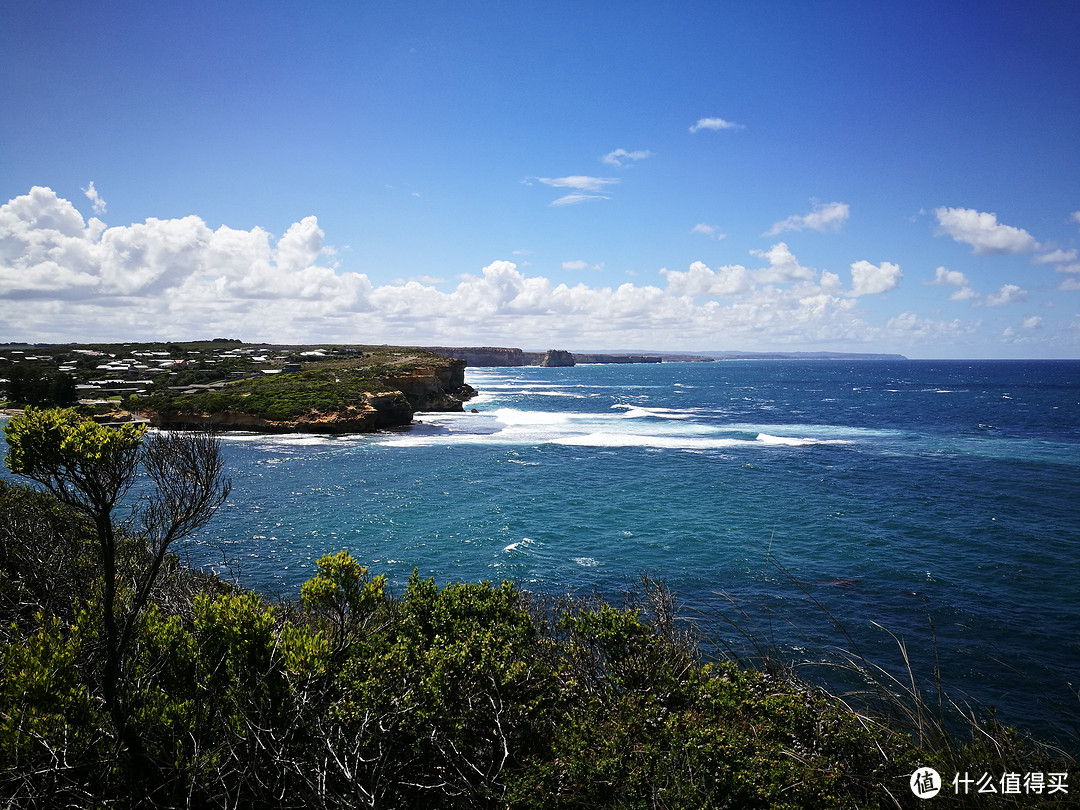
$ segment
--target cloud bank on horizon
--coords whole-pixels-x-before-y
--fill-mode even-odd
[[[431,278],[376,285],[364,274],[344,270],[314,215],[293,223],[279,238],[262,229],[211,228],[196,215],[111,227],[95,216],[87,221],[74,205],[49,188],[36,187],[0,206],[0,319],[19,326],[26,339],[37,341],[149,339],[176,339],[228,334],[255,341],[302,342],[399,342],[413,344],[523,344],[531,346],[698,348],[717,344],[754,345],[765,336],[771,346],[801,346],[807,342],[851,341],[860,344],[959,340],[978,327],[961,319],[935,320],[906,310],[876,321],[859,308],[859,299],[885,294],[900,285],[905,273],[893,262],[852,261],[845,274],[803,266],[784,241],[750,253],[758,261],[716,267],[695,260],[684,272],[660,268],[663,286],[625,282],[615,287],[560,283],[522,272],[514,262],[496,259],[475,274],[465,274],[446,292]],[[1035,251],[1039,245],[1026,231],[998,223],[993,213],[941,208],[935,212],[943,232],[983,253]],[[1028,292],[1013,283],[979,296],[963,273],[939,266],[928,283],[959,288],[949,297],[989,308],[1025,303]],[[826,230],[849,216],[848,205],[832,203],[778,224]],[[1075,251],[1055,250],[1038,258],[1065,273],[1080,273]],[[596,178],[566,177],[550,186],[599,189]],[[1043,318],[1026,314],[1012,334],[1042,329]],[[567,270],[587,270],[587,261],[564,261]],[[98,211],[99,201],[91,182],[86,195]],[[1075,275],[1066,275],[1060,287],[1068,290]]]
[[[130,4],[70,5],[62,15],[38,4],[11,4],[0,33],[0,212],[0,340],[39,342],[230,337],[260,341],[491,345],[591,350],[900,352],[914,357],[1080,357],[1080,150],[1066,148],[1080,126],[1079,5],[1060,2],[983,6],[918,0],[785,6],[783,15],[758,4],[630,5],[616,16],[603,6],[565,2],[491,9],[421,0],[408,4],[328,4],[298,16],[285,6],[261,5],[257,27],[243,6],[195,1],[133,13]]]

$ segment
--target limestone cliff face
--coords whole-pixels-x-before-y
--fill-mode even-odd
[[[445,357],[460,359],[464,361],[471,367],[517,367],[536,364],[532,362],[531,353],[525,353],[519,348],[481,347],[429,347],[427,350]]]
[[[463,411],[463,402],[476,395],[476,391],[464,382],[464,374],[467,361],[460,359],[451,359],[450,364],[417,369],[408,374],[387,379],[387,385],[403,393],[414,411]]]
[[[342,411],[327,413],[313,411],[289,420],[270,420],[242,412],[226,411],[215,413],[187,413],[183,412],[165,413],[148,412],[144,414],[153,426],[164,429],[214,428],[220,430],[235,430],[268,433],[311,433],[330,434],[363,433],[411,424],[413,410],[405,396],[399,391],[365,394],[366,402],[361,406],[351,406]]]

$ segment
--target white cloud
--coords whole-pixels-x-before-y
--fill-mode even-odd
[[[960,288],[950,296],[950,300],[958,301],[969,300],[977,297],[977,293],[972,289],[968,280],[962,272],[950,270],[943,266],[939,266],[936,270],[936,274],[934,284],[939,285],[950,285]]]
[[[1022,326],[1025,329],[1032,330],[1041,328],[1043,325],[1043,319],[1039,316],[1031,316],[1023,321]]]
[[[583,260],[573,260],[571,261],[563,261],[561,264],[563,270],[576,271],[586,270],[590,267],[589,263]]]
[[[973,330],[973,326],[964,324],[957,319],[950,321],[939,321],[923,317],[911,311],[906,311],[886,321],[886,333],[898,340],[909,342],[935,343],[945,339],[954,339],[965,334],[970,334]]]
[[[1057,266],[1055,270],[1060,273],[1064,273],[1073,274],[1080,273],[1080,262]]]
[[[842,282],[839,275],[826,270],[821,273],[819,285],[822,290],[834,294],[839,293],[842,286]]]
[[[852,288],[850,295],[854,297],[873,294],[878,294],[896,288],[902,276],[900,266],[889,262],[883,262],[878,266],[864,260],[860,260],[851,264]]]
[[[1027,292],[1018,286],[1013,284],[1005,284],[998,291],[987,296],[985,300],[985,305],[993,307],[1021,303],[1027,300]]]
[[[1076,261],[1078,253],[1076,249],[1067,251],[1058,249],[1049,253],[1032,258],[1032,262],[1038,264],[1064,264]]]
[[[87,198],[91,201],[93,210],[95,214],[105,214],[107,207],[107,203],[100,196],[94,185],[94,181],[90,181],[87,188],[82,190]]]
[[[1080,210],[1070,213],[1071,219],[1078,224],[1080,224]]]
[[[801,266],[789,249],[786,243],[782,242],[773,245],[768,251],[750,250],[751,254],[765,259],[770,263],[768,267],[759,269],[754,272],[754,279],[760,283],[784,283],[797,280],[811,280],[815,277],[815,273],[812,269]]]
[[[542,183],[557,188],[569,188],[579,190],[552,201],[549,205],[555,207],[575,205],[583,203],[611,199],[607,195],[595,193],[584,193],[601,191],[607,186],[616,184],[620,181],[616,178],[610,178],[587,176],[568,176],[557,178],[535,178]]]
[[[581,191],[601,191],[604,187],[619,183],[618,178],[610,178],[587,176],[568,176],[559,178],[537,178],[540,182],[553,187],[577,189]]]
[[[1026,230],[998,223],[995,213],[980,212],[973,209],[939,207],[934,211],[939,223],[939,233],[950,236],[955,241],[971,245],[975,255],[1015,254],[1031,252],[1039,248],[1038,242]]]
[[[704,223],[699,223],[692,228],[691,233],[704,235],[719,240],[726,238],[726,234],[720,232],[718,227]]]
[[[774,236],[789,230],[801,231],[807,229],[822,232],[839,230],[849,217],[850,211],[848,204],[833,202],[825,204],[814,203],[814,208],[810,213],[802,216],[794,215],[774,224],[764,235],[769,236]]]
[[[853,264],[853,293],[846,292],[837,274],[803,267],[783,242],[753,253],[761,262],[715,267],[696,261],[681,272],[663,270],[654,285],[636,281],[617,285],[557,283],[509,261],[495,261],[450,283],[429,275],[377,285],[364,275],[342,269],[315,217],[301,218],[278,236],[262,229],[211,228],[197,216],[107,228],[97,218],[86,222],[73,205],[44,187],[0,205],[0,323],[19,324],[16,339],[35,341],[178,339],[224,334],[254,341],[388,343],[419,345],[505,345],[665,349],[831,345],[899,340],[917,343],[919,334],[946,335],[950,325],[909,319],[890,327],[864,322],[857,296],[887,289],[900,278],[896,265]],[[573,259],[567,269],[603,267]]]
[[[714,271],[702,262],[694,261],[686,272],[669,271],[665,268],[660,271],[667,281],[667,288],[672,294],[694,296],[704,295],[728,297],[751,290],[750,272],[743,265],[732,265],[719,267]]]
[[[714,131],[734,129],[742,129],[742,125],[727,121],[723,119],[714,117],[700,119],[688,129],[691,133],[695,133],[701,130],[709,130]]]
[[[617,167],[621,167],[625,165],[627,161],[639,161],[650,157],[654,154],[648,150],[641,150],[629,151],[619,148],[607,154],[600,159],[603,163]]]
[[[959,289],[950,296],[950,300],[957,301],[964,301],[978,298],[978,294],[969,286],[964,286]]]
[[[0,207],[0,297],[29,311],[28,300],[48,301],[38,311],[58,310],[58,302],[69,302],[68,323],[57,324],[57,329],[79,329],[72,339],[84,338],[83,325],[102,320],[104,307],[119,336],[123,326],[142,321],[142,331],[167,331],[176,320],[213,325],[215,313],[250,310],[255,301],[264,302],[268,310],[257,317],[264,329],[277,318],[284,322],[302,314],[327,315],[337,312],[363,310],[370,284],[364,276],[352,273],[339,274],[315,263],[331,255],[322,245],[323,234],[313,216],[292,225],[274,245],[270,234],[257,227],[248,232],[222,227],[213,232],[198,216],[169,220],[154,219],[124,227],[103,228],[94,218],[87,225],[71,204],[47,188],[36,188]],[[226,317],[222,329],[238,322]]]
[[[573,193],[559,198],[549,203],[549,206],[556,207],[575,205],[592,201],[607,200],[612,199],[608,196],[604,195],[594,195],[577,193]]]
[[[936,270],[936,275],[934,283],[938,285],[969,286],[969,282],[962,272],[950,270],[943,266],[939,266]]]

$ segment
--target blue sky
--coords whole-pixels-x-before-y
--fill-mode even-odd
[[[231,337],[262,341],[504,345],[535,349],[884,351],[919,357],[1080,357],[1080,6],[1073,2],[456,3],[425,1],[406,3],[8,3],[0,17],[0,339],[40,341]]]

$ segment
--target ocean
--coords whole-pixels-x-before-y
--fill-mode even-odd
[[[786,662],[813,662],[854,651],[906,680],[902,641],[917,677],[933,688],[935,667],[952,698],[996,707],[998,718],[1074,746],[1080,722],[1080,361],[816,361],[746,360],[703,363],[469,369],[466,380],[481,392],[462,414],[424,413],[412,428],[372,435],[332,437],[230,434],[223,439],[233,494],[208,527],[182,548],[194,564],[237,574],[242,584],[269,593],[296,596],[322,554],[345,549],[400,592],[413,569],[440,582],[511,579],[524,588],[545,593],[619,593],[645,571],[667,582],[710,641],[748,655],[758,643]]]

